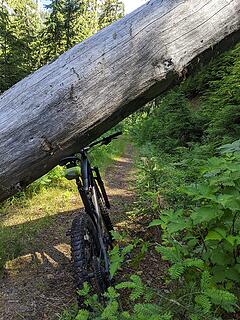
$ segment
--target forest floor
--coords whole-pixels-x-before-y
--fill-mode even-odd
[[[58,319],[58,316],[62,311],[75,303],[74,282],[72,275],[70,259],[70,240],[65,231],[70,230],[71,222],[75,216],[84,210],[81,203],[75,194],[76,199],[72,199],[74,210],[64,212],[60,212],[51,217],[51,224],[44,225],[34,238],[34,242],[25,250],[25,254],[7,262],[5,268],[3,277],[0,280],[0,320],[17,320],[24,319],[29,320]],[[134,206],[135,196],[134,187],[135,175],[133,163],[133,150],[131,145],[129,145],[122,156],[113,162],[111,166],[106,170],[105,177],[107,189],[112,206],[110,214],[115,227],[119,231],[126,231],[133,236],[144,235],[144,230],[142,224],[137,222],[135,218],[129,218],[129,213]],[[146,264],[141,263],[140,272],[146,274],[146,282],[156,281],[156,269],[159,269],[159,263],[156,258],[151,257],[151,272]],[[35,220],[25,223],[28,224],[36,223]],[[13,233],[15,226],[12,226]],[[76,207],[81,207],[77,210],[76,211]]]
[[[34,241],[30,241],[24,250],[24,254],[6,263],[4,273],[0,281],[0,320],[51,320],[58,319],[62,311],[75,304],[74,281],[72,274],[70,259],[70,240],[66,233],[71,228],[71,223],[75,216],[84,210],[76,192],[71,200],[73,209],[58,213],[50,216],[51,222],[42,224],[35,220],[25,222],[26,225],[35,224],[42,227],[34,237]],[[132,211],[135,205],[136,195],[134,189],[135,185],[136,171],[134,167],[134,151],[131,145],[128,145],[123,155],[113,162],[106,171],[105,176],[106,186],[112,207],[110,213],[116,231],[124,232],[132,239],[139,238],[155,243],[160,237],[156,230],[147,230],[148,220],[134,215]],[[144,257],[134,259],[133,251],[133,262],[124,266],[117,277],[117,282],[122,280],[131,273],[141,274],[144,281],[152,287],[164,289],[161,279],[164,279],[165,262],[159,262],[159,257],[151,246]],[[123,306],[128,307],[128,301],[123,302]],[[13,232],[17,226],[11,226],[11,231]],[[44,216],[38,220],[44,220]],[[28,237],[27,232],[24,236]]]

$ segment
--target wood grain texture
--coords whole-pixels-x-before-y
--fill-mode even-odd
[[[99,136],[127,116],[192,72],[199,63],[203,63],[213,55],[230,47],[240,39],[240,0],[153,0],[117,22],[99,32],[62,55],[54,62],[43,67],[17,84],[0,96],[0,200],[7,198],[53,168],[61,158],[74,152]]]

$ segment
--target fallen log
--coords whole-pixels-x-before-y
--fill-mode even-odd
[[[212,56],[230,47],[240,39],[240,0],[153,0],[117,22],[99,32],[62,55],[54,62],[43,67],[5,92],[0,98],[0,200],[3,200],[20,190],[55,166],[61,158],[72,153],[93,140],[130,114],[191,73],[200,64],[204,63]]]

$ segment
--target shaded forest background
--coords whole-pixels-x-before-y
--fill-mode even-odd
[[[1,0],[0,7],[0,93],[4,91],[26,76],[40,67],[58,57],[59,55],[96,32],[124,15],[124,5],[122,1],[114,0],[86,0],[82,1],[76,0],[54,0],[42,10],[34,0]]]

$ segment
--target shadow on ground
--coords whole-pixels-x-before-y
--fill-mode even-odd
[[[58,318],[58,314],[64,309],[75,303],[74,284],[71,267],[70,258],[70,240],[66,233],[70,228],[72,221],[76,215],[85,211],[82,207],[79,210],[63,212],[13,226],[3,227],[0,230],[0,267],[5,266],[0,279],[0,319],[16,320],[21,319],[31,320],[46,319],[50,320]],[[115,160],[112,166],[106,170],[105,180],[110,182],[106,184],[112,206],[110,214],[115,225],[120,225],[127,220],[126,211],[130,211],[134,200],[134,193],[132,189],[133,175],[132,167],[131,150],[127,150],[126,154],[122,158]]]

